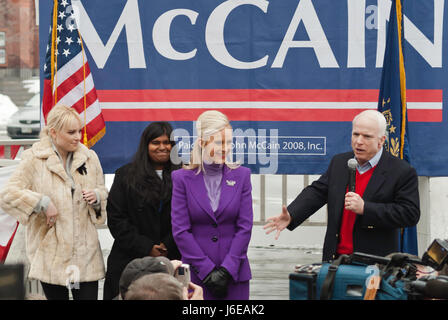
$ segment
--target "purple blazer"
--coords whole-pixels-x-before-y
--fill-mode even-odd
[[[250,169],[243,167],[239,167],[233,170],[224,165],[221,187],[221,194],[218,209],[213,213],[207,193],[202,172],[197,175],[195,170],[180,169],[172,172],[172,181],[173,185],[171,215],[173,235],[182,256],[182,262],[190,264],[192,280],[198,284],[216,267],[225,267],[232,276],[235,282],[248,281],[251,277],[251,272],[247,254],[248,246],[250,241],[253,223],[253,215],[250,174]]]

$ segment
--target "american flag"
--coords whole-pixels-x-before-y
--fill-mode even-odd
[[[96,142],[104,136],[105,132],[105,122],[101,110],[93,80],[84,50],[82,40],[76,24],[71,0],[54,0],[52,19],[50,24],[49,41],[47,46],[45,63],[43,67],[44,71],[44,90],[42,108],[43,115],[46,120],[48,112],[57,104],[61,104],[75,108],[79,113],[84,124],[83,133],[83,143],[89,147],[93,146]]]

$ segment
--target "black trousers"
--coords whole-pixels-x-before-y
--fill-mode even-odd
[[[74,300],[98,300],[98,280],[93,282],[83,282],[79,283],[79,289],[71,288],[72,295]],[[65,286],[50,284],[41,282],[42,287],[44,291],[45,295],[48,300],[69,300],[69,289]]]

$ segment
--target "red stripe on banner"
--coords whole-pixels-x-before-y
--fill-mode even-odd
[[[178,90],[98,90],[98,95],[101,102],[140,102],[161,101],[168,102],[193,101],[197,102],[206,101],[214,101],[218,102],[225,101],[296,101],[311,102],[315,101],[319,102],[354,101],[374,101],[378,99],[378,90],[340,90],[326,89],[306,90],[284,89],[184,89]]]
[[[213,101],[217,102],[230,101],[264,101],[269,102],[273,101],[282,102],[292,101],[301,102],[373,102],[378,101],[379,90],[373,89],[358,90],[356,89],[283,89],[190,89],[170,90],[97,90],[100,102],[187,102],[191,101],[196,102]],[[407,90],[407,94],[408,102],[439,102],[443,101],[443,94],[442,90]]]
[[[417,109],[409,110],[408,108],[408,121],[411,122],[442,122],[443,118],[443,111],[441,110],[429,110]]]
[[[222,109],[213,109],[218,110],[226,114],[231,121],[314,121],[319,122],[352,121],[355,115],[366,109],[264,109],[244,109],[240,108]],[[202,109],[103,109],[104,121],[195,121],[202,112],[212,109]],[[442,110],[408,110],[408,120],[412,122],[442,122]]]
[[[430,89],[426,90],[410,90],[408,89],[406,93],[407,102],[442,102],[443,100],[443,90],[434,90]]]
[[[59,101],[68,93],[75,87],[84,80],[84,71],[82,66],[68,78],[57,87],[57,100]],[[87,78],[88,77],[90,73],[90,69],[88,64],[86,64],[85,72],[85,78]]]

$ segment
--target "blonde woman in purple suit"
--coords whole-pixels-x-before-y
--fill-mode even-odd
[[[191,281],[203,286],[205,299],[249,300],[249,283],[251,272],[247,253],[253,222],[250,170],[231,161],[232,128],[227,117],[219,111],[206,111],[199,116],[196,124],[198,137],[194,144],[189,165],[172,173],[173,190],[172,201],[172,225],[174,238],[181,253],[183,262],[191,265]]]

